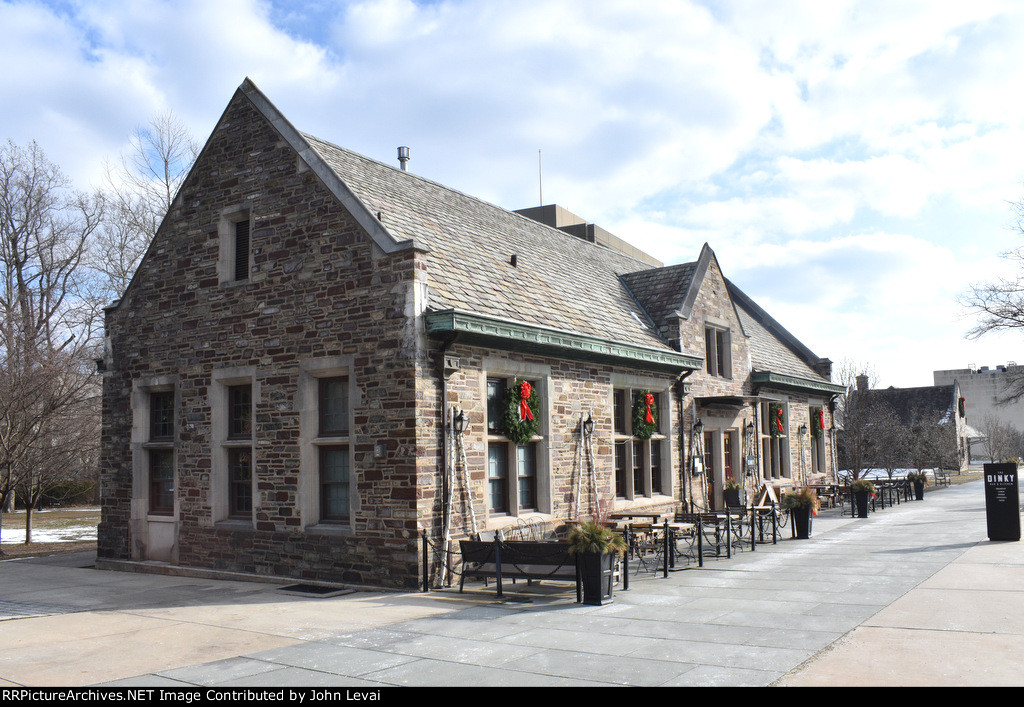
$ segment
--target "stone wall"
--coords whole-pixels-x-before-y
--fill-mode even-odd
[[[421,255],[409,250],[385,256],[284,141],[241,94],[235,94],[120,305],[107,312],[110,358],[104,379],[103,490],[99,551],[103,558],[146,559],[145,509],[139,501],[138,445],[131,445],[133,382],[172,377],[178,398],[175,445],[177,542],[172,558],[183,565],[315,580],[412,587],[418,575],[418,505],[417,368],[426,356],[421,341],[410,333]],[[299,394],[303,365],[323,360],[343,361],[353,387],[352,433],[353,491],[358,499],[350,527],[311,530],[302,516],[304,484],[300,451],[302,399]],[[215,522],[216,481],[211,470],[212,376],[224,370],[251,370],[254,395],[254,510],[252,522]],[[252,268],[248,281],[226,282],[218,275],[221,241],[217,228],[224,212],[241,207],[252,212]],[[374,455],[376,444],[382,444],[383,458]]]

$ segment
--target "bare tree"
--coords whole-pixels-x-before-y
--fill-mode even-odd
[[[845,359],[835,365],[833,371],[833,380],[845,387],[845,391],[836,398],[835,420],[838,431],[836,439],[839,464],[855,481],[873,462],[874,450],[870,427],[876,413],[866,396],[858,395],[858,386],[867,389],[877,384],[877,376],[869,365]]]
[[[1024,247],[1018,247],[1002,254],[1003,258],[1013,265],[1014,275],[974,284],[960,298],[960,302],[977,317],[977,323],[967,334],[967,338],[976,339],[990,332],[1009,330],[1018,330],[1024,328]],[[1003,403],[1012,402],[1024,397],[1024,373],[1017,372],[1012,374],[1007,390],[996,402]],[[1013,205],[1015,231],[1024,236],[1024,199]]]
[[[138,264],[148,247],[199,151],[199,146],[185,125],[170,110],[155,116],[147,126],[136,128],[131,135],[129,146],[121,156],[116,166],[108,164],[103,196],[106,202],[105,217],[98,236],[92,265],[103,277],[106,288],[114,299],[122,296]]]
[[[82,402],[95,394],[95,385],[90,379],[87,362],[94,356],[96,313],[94,290],[83,261],[102,213],[97,201],[71,189],[67,179],[34,142],[22,148],[9,141],[0,150],[0,496],[2,501],[17,489],[24,490],[32,477],[42,483],[61,466],[61,461],[45,451],[66,440],[64,430],[75,427]]]

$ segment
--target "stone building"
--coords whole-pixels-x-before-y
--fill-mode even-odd
[[[419,579],[423,533],[433,548],[480,531],[530,524],[556,530],[566,519],[627,509],[720,508],[723,484],[731,476],[753,490],[767,482],[784,488],[834,470],[831,401],[843,389],[829,381],[831,362],[816,356],[724,277],[713,251],[706,244],[695,262],[665,267],[578,218],[560,228],[543,222],[554,209],[519,215],[299,132],[248,79],[232,98],[182,187],[123,298],[107,308],[101,482],[100,560],[107,566],[144,562],[358,585],[414,587]]]
[[[937,466],[947,469],[965,470],[970,462],[970,447],[966,400],[957,381],[947,385],[900,388],[869,389],[868,376],[862,375],[857,377],[857,388],[856,395],[874,405],[881,405],[894,412],[897,422],[923,443],[922,451],[925,456],[921,461],[928,467]],[[904,465],[913,466],[912,460],[906,459],[899,462]]]
[[[970,425],[968,429],[973,459],[987,460],[985,436],[993,427],[992,422],[1010,427],[1018,431],[1024,431],[1024,397],[1017,396],[1024,382],[1024,367],[1011,362],[990,367],[986,366],[937,371],[933,371],[933,381],[936,386],[957,384],[965,401],[965,408]]]

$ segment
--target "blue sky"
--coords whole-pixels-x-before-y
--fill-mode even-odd
[[[544,202],[556,202],[671,264],[695,259],[704,241],[713,247],[726,274],[820,356],[870,364],[882,385],[930,385],[933,370],[1024,361],[1020,335],[965,340],[972,321],[956,302],[967,286],[1007,269],[999,254],[1019,244],[1009,204],[1024,197],[1024,3],[997,0],[897,2],[676,1],[610,2],[599,0],[284,2],[229,0],[42,2],[0,0],[0,62],[9,69],[0,76],[0,138],[36,142],[84,189],[99,185],[106,160],[117,159],[133,127],[170,108],[204,141],[240,81],[249,76],[299,129],[392,164],[398,144],[412,146],[411,171],[510,209],[538,204],[538,151],[542,152]]]

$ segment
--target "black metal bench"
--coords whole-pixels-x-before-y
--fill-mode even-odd
[[[482,578],[495,578],[497,585],[497,595],[502,596],[503,579],[577,581],[576,561],[569,551],[570,545],[565,542],[515,541],[487,541],[459,540],[462,563],[460,575],[460,593],[467,577]]]

